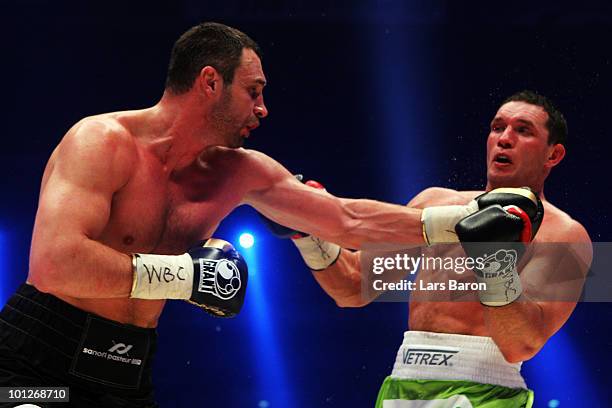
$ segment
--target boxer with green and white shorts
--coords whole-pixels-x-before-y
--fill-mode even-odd
[[[513,364],[507,362],[492,339],[488,337],[413,331],[409,331],[404,333],[404,340],[399,349],[392,373],[383,383],[376,402],[376,408],[530,408],[533,404],[533,392],[528,389],[520,373],[521,363]]]

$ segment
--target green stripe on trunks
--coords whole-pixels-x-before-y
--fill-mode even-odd
[[[502,386],[465,381],[426,380],[400,379],[387,377],[380,390],[376,404],[376,408],[497,408],[531,408],[533,404],[533,391],[520,388],[508,388]]]

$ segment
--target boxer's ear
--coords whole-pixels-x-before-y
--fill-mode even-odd
[[[200,72],[200,73],[196,79],[196,84],[194,84],[202,94],[211,97],[220,94],[220,91],[223,85],[223,80],[221,76],[215,68],[210,66],[205,66]]]
[[[545,165],[547,168],[551,168],[559,164],[564,157],[566,152],[564,145],[558,143],[549,147],[549,152],[547,160]]]

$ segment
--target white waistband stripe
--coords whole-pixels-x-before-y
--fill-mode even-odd
[[[513,364],[507,362],[492,339],[487,337],[413,331],[407,331],[404,335],[404,340],[399,349],[391,376],[396,378],[411,379],[452,380],[463,380],[481,383],[499,385],[511,388],[527,388],[520,372],[521,363]]]

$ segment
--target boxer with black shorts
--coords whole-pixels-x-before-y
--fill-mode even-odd
[[[278,163],[262,153],[241,148],[243,142],[268,114],[262,94],[266,82],[257,44],[244,33],[221,24],[203,23],[185,32],[173,47],[164,94],[158,104],[146,109],[102,114],[82,119],[68,131],[50,157],[43,176],[32,241],[28,279],[0,312],[0,386],[70,386],[71,405],[87,407],[156,407],[151,386],[151,365],[155,349],[155,328],[167,299],[183,299],[217,316],[233,316],[241,310],[247,286],[247,266],[230,244],[216,239],[194,244],[212,236],[220,221],[238,205],[249,204],[277,222],[350,248],[360,248],[365,241],[412,242],[422,234],[421,211],[371,200],[343,199],[303,185]]]

